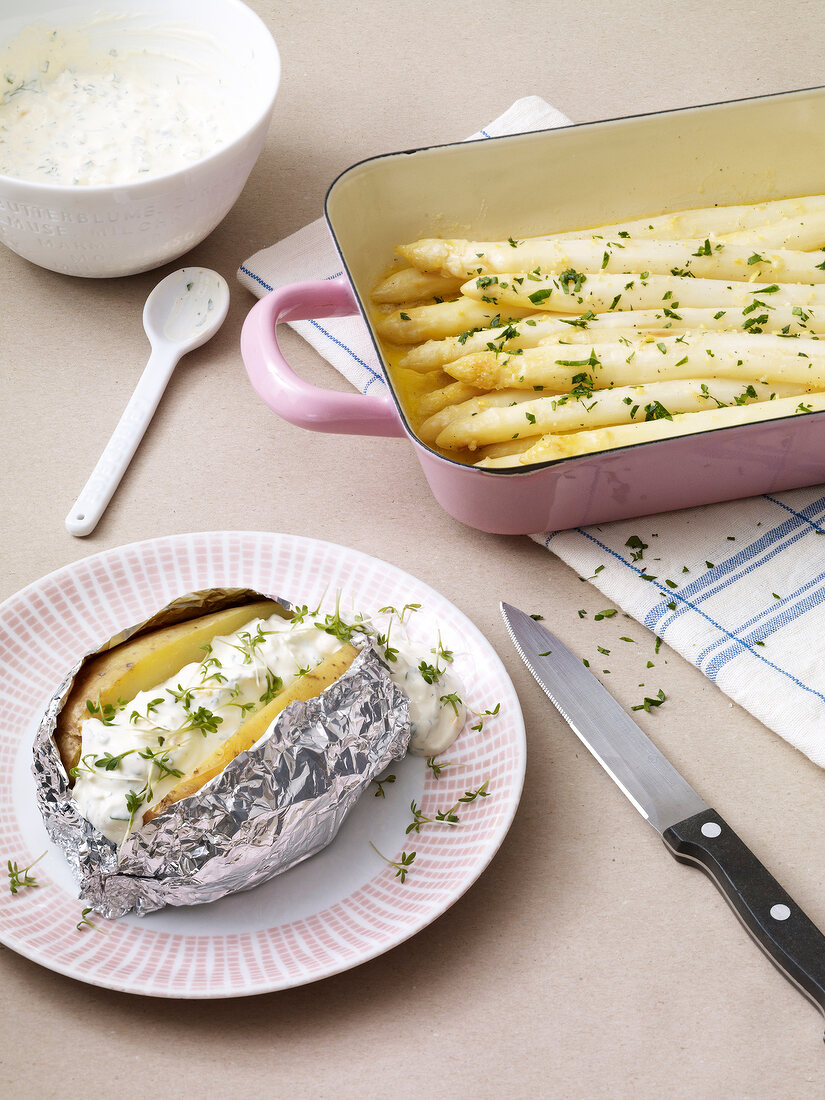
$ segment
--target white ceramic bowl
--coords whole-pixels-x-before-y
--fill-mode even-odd
[[[239,0],[105,0],[95,5],[86,0],[6,0],[0,12],[0,46],[8,42],[27,26],[46,23],[57,28],[87,26],[102,46],[141,43],[151,50],[172,52],[242,84],[245,108],[236,131],[223,146],[185,167],[132,182],[87,186],[33,182],[0,174],[0,240],[16,253],[42,267],[66,274],[89,277],[121,276],[149,270],[181,255],[205,238],[223,219],[237,199],[262,149],[280,78],[280,59],[274,40],[261,20]],[[93,23],[103,13],[117,17],[103,26]],[[192,34],[175,35],[175,26],[196,31]]]

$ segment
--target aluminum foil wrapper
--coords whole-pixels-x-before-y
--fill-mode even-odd
[[[79,885],[82,900],[106,917],[117,917],[133,911],[143,915],[168,905],[202,904],[259,885],[319,851],[332,840],[345,817],[374,777],[406,752],[410,736],[409,703],[372,646],[367,643],[348,671],[319,697],[287,706],[260,741],[232,761],[223,772],[196,794],[176,804],[129,836],[118,854],[117,847],[79,814],[53,735],[58,715],[82,661],[52,698],[35,738],[33,768],[41,812],[52,840],[63,850]],[[140,631],[261,597],[246,590],[216,590],[184,596],[145,622],[122,632],[100,649],[105,650]]]

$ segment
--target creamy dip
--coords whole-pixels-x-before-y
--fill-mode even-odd
[[[120,845],[146,812],[203,762],[238,728],[248,712],[267,703],[281,689],[345,644],[334,634],[326,633],[326,619],[307,614],[288,621],[276,614],[267,619],[255,619],[233,634],[213,639],[200,662],[191,663],[156,688],[139,693],[113,715],[86,718],[82,726],[82,747],[73,794],[81,813],[109,839]],[[373,635],[378,652],[395,658],[386,661],[391,677],[410,699],[411,751],[423,756],[440,753],[456,738],[465,721],[466,709],[460,697],[461,685],[448,669],[449,657],[440,645],[423,653],[398,635],[402,631],[397,621],[385,634],[364,625],[362,634]]]
[[[128,44],[128,31],[122,27],[111,33],[118,44],[102,49],[99,22],[93,40],[81,29],[52,30],[45,26],[31,26],[6,45],[0,56],[0,173],[23,180],[84,186],[131,182],[180,169],[219,149],[242,130],[248,112],[242,87],[224,75],[231,66],[207,66],[182,57],[185,35],[178,26],[174,30],[175,50],[167,53],[155,48]],[[193,29],[191,35],[200,49],[204,35]]]

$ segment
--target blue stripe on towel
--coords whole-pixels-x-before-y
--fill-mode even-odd
[[[804,683],[786,669],[777,665],[746,640],[739,637],[720,623],[695,603],[682,596],[677,590],[670,594],[673,601],[694,612],[715,628],[730,642],[734,644],[738,652],[746,651],[763,664],[775,671],[803,690],[825,702],[825,694]],[[619,553],[596,538],[586,530],[578,528],[577,532],[619,562],[638,577],[645,571],[625,560]],[[663,636],[667,624],[663,627],[651,627],[658,635]],[[548,545],[554,535],[550,535],[544,542]],[[818,599],[810,606],[817,606],[823,601]],[[710,678],[715,679],[717,675],[707,672]]]
[[[314,327],[323,335],[329,339],[337,346],[346,352],[361,366],[372,376],[367,384],[367,388],[377,381],[383,381],[381,375],[372,368],[351,349],[336,337],[325,329],[315,320],[309,318],[308,323]]]
[[[691,605],[705,602],[757,571],[799,539],[810,534],[811,526],[802,524],[800,519],[793,517],[776,527],[766,531],[755,541],[689,584],[679,589],[680,594],[690,598]],[[679,616],[684,609],[684,604],[676,611],[667,608],[667,600],[650,609],[646,623],[653,630],[658,623],[659,628],[665,628],[671,619]],[[697,656],[697,664],[705,656],[704,652]]]
[[[825,574],[821,574],[791,596],[788,600],[798,600],[800,596],[805,597],[792,606],[784,600],[785,606],[779,605],[779,613],[772,616],[768,621],[763,623],[758,632],[760,640],[767,638],[790,623],[795,621],[803,615],[825,603]],[[716,654],[702,669],[711,679],[716,680],[719,671],[732,660],[740,655],[742,649],[729,646]]]
[[[818,529],[817,525],[806,517],[771,497],[763,498],[785,509],[793,518],[764,533],[759,539],[730,558],[717,564],[714,569],[679,590],[682,595],[691,597],[693,603],[700,603],[717,595],[727,588],[755,572],[801,538]],[[667,608],[665,601],[650,611],[646,624],[652,629],[666,629],[672,619],[678,617],[684,609],[684,605],[674,612]],[[761,617],[774,615],[778,605],[772,603],[754,618],[734,629],[736,635],[755,626]],[[725,639],[719,639],[695,656],[695,663],[701,668],[714,648],[725,643]],[[783,596],[783,605],[787,606],[806,589],[802,588]],[[825,508],[825,498],[807,507],[806,512]],[[801,606],[795,615],[790,615],[788,622],[809,609]]]
[[[819,531],[823,529],[820,524],[815,524],[806,513],[811,513],[820,512],[823,519],[825,519],[825,497],[820,498],[810,504],[801,512],[796,511],[782,501],[769,495],[765,495],[764,499],[768,500],[803,520],[811,524],[815,531]]]
[[[307,319],[309,324],[316,328],[321,334],[329,339],[337,346],[346,352],[363,368],[371,375],[363,392],[367,390],[372,384],[378,381],[383,381],[381,374],[377,372],[362,359],[350,348],[325,329],[315,319]],[[274,288],[268,284],[265,280],[242,264],[239,270],[252,279],[270,293]],[[327,276],[324,280],[330,280],[340,277],[344,272],[338,272],[333,275]]]

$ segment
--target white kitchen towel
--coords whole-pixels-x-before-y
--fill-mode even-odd
[[[611,600],[698,667],[731,698],[821,766],[825,763],[825,487],[818,486],[573,530],[532,536],[599,588]]]
[[[821,766],[825,767],[825,525],[825,486],[584,528],[532,536],[701,670],[731,698]],[[277,287],[296,281],[341,278],[341,262],[322,218],[289,237],[255,254],[239,268],[238,280],[259,297]],[[362,392],[385,385],[370,338],[359,317],[294,322],[291,326]],[[526,97],[470,140],[555,127],[570,121],[538,97]]]

